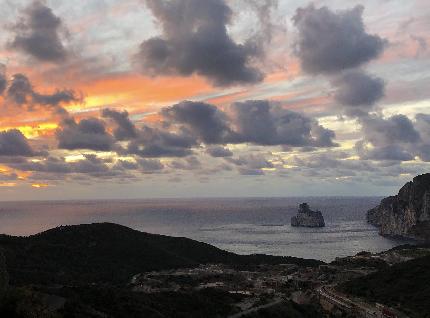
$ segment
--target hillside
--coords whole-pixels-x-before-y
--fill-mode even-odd
[[[423,318],[430,317],[430,284],[430,256],[426,256],[417,259],[397,264],[364,277],[352,280],[346,283],[340,287],[344,292],[366,298],[371,302],[377,302],[389,305],[394,307],[398,305],[411,317]]]
[[[264,263],[268,264],[291,263],[308,266],[313,266],[322,263],[315,260],[307,260],[291,257],[280,257],[261,255],[253,255],[245,256],[227,252],[210,245],[189,239],[144,233],[120,225],[109,223],[98,223],[59,227],[28,237],[16,237],[4,235],[0,235],[0,248],[3,248],[7,264],[7,269],[10,275],[11,284],[17,285],[34,283],[41,284],[60,283],[58,284],[99,282],[120,283],[127,283],[133,274],[146,271],[185,267],[191,267],[207,263],[221,263],[241,266]]]

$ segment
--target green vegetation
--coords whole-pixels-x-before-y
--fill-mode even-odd
[[[107,287],[86,287],[84,288],[68,288],[63,291],[64,296],[71,300],[67,303],[61,313],[64,317],[76,317],[78,313],[86,315],[90,311],[97,311],[105,314],[111,317],[180,317],[224,317],[232,313],[233,307],[233,303],[238,301],[238,296],[233,296],[226,292],[212,289],[207,289],[199,291],[187,292],[170,292],[150,294],[139,293],[120,288]]]
[[[240,296],[213,289],[189,292],[172,292],[148,294],[133,292],[126,288],[106,286],[99,286],[64,287],[56,291],[57,298],[63,297],[66,301],[62,307],[57,310],[51,309],[45,291],[35,290],[31,288],[15,288],[11,289],[0,308],[0,317],[15,318],[31,318],[35,317],[46,318],[109,317],[120,318],[146,318],[173,317],[182,318],[205,317],[209,318],[224,317],[234,313],[233,303],[240,301]]]
[[[344,268],[353,268],[372,267],[376,269],[383,269],[388,267],[388,265],[384,260],[375,258],[361,257],[346,257],[342,258],[338,258],[334,261],[330,263],[333,265],[346,267]],[[363,256],[363,254],[360,255]]]
[[[7,289],[8,285],[8,281],[9,279],[8,274],[6,269],[6,265],[5,261],[4,256],[1,250],[0,251],[0,300],[2,299]]]
[[[394,265],[388,268],[382,269],[372,274],[344,283],[340,288],[343,292],[366,298],[369,302],[378,302],[395,307],[399,305],[400,309],[411,317],[427,318],[430,317],[430,256],[427,256]]]
[[[82,284],[106,282],[118,284],[127,283],[133,275],[147,271],[168,269],[184,267],[194,267],[200,264],[213,263],[220,263],[241,266],[256,264],[272,264],[289,263],[307,266],[317,266],[323,262],[290,257],[279,257],[263,255],[253,255],[245,256],[227,252],[207,244],[184,238],[180,238],[144,233],[119,225],[108,223],[59,227],[33,236],[25,237],[0,236],[0,245],[4,250],[7,261],[7,268],[11,279],[11,283],[15,285],[36,284]]]
[[[244,316],[242,317],[247,318],[281,318],[287,317],[290,318],[312,318],[325,317],[325,315],[321,312],[321,308],[316,306],[308,305],[299,305],[291,301],[285,301],[277,305],[268,308],[264,308],[257,311]]]
[[[148,294],[131,290],[129,282],[135,274],[151,271],[180,268],[195,267],[202,264],[217,263],[237,268],[252,268],[262,264],[296,264],[300,266],[317,266],[323,262],[290,257],[279,257],[263,255],[239,255],[221,250],[210,245],[185,238],[178,238],[144,233],[119,225],[107,223],[59,227],[39,234],[27,237],[14,237],[0,234],[0,248],[3,252],[7,264],[3,263],[0,254],[0,290],[5,295],[0,301],[0,317],[17,318],[67,318],[90,317],[99,318],[170,317],[186,318],[199,317],[225,317],[238,311],[234,305],[246,296],[229,293],[219,289],[181,290],[174,292],[160,292]],[[179,282],[184,278],[179,276],[173,279]],[[8,277],[11,285],[6,289]]]

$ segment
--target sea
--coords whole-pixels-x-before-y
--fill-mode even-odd
[[[121,224],[144,232],[189,238],[211,244],[225,250],[241,254],[267,254],[317,259],[329,262],[336,258],[355,254],[361,251],[379,252],[408,242],[379,236],[377,229],[366,222],[366,211],[379,203],[381,197],[289,197],[287,198],[215,198],[179,199],[110,200],[0,202],[0,233],[23,236],[31,235],[57,226],[99,222],[111,222]],[[303,228],[290,226],[290,218],[296,214],[299,203],[307,202],[313,210],[320,210],[324,215],[326,226],[322,228]]]

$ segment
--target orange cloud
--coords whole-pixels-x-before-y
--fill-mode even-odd
[[[13,187],[17,186],[17,183],[11,182],[0,182],[0,187]]]
[[[48,187],[49,185],[45,183],[35,183],[31,184],[32,187],[37,188],[41,188]]]
[[[206,81],[198,77],[189,77],[185,78],[179,77],[171,77],[149,78],[134,74],[118,74],[96,80],[90,83],[79,83],[77,88],[85,93],[86,97],[86,101],[85,105],[81,105],[69,106],[68,109],[76,109],[87,108],[114,106],[126,108],[131,111],[139,109],[148,111],[156,109],[161,104],[168,104],[185,99],[188,99],[195,95],[206,94],[214,90]]]

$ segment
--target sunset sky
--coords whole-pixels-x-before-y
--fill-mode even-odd
[[[384,195],[393,193],[412,176],[430,171],[430,8],[427,0],[312,1],[282,0],[124,0],[48,1],[0,0],[0,163],[0,200],[107,198],[346,195]]]

